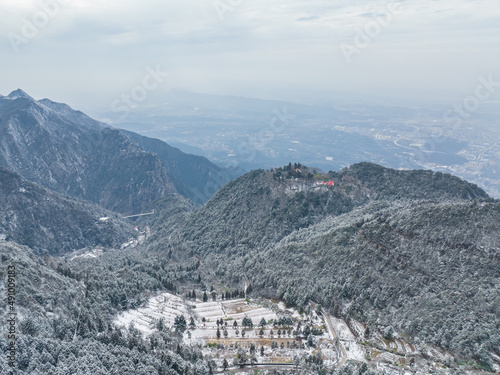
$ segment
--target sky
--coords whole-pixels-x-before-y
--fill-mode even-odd
[[[324,1],[316,0],[72,0],[0,0],[0,66],[1,72],[0,95],[21,88],[37,99],[46,97],[81,108],[106,107],[125,94],[139,101],[157,97],[174,88],[213,94],[227,94],[260,98],[320,102],[334,94],[352,98],[371,97],[390,104],[404,97],[408,102],[469,95],[473,93],[479,78],[491,76],[500,82],[500,2],[496,0],[429,0],[388,2],[375,0]]]

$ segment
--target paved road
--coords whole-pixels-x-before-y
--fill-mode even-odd
[[[327,325],[329,331],[332,337],[333,341],[338,337],[334,330],[333,325],[328,315],[327,315],[323,312],[322,314]],[[339,362],[337,366],[340,367],[344,365],[347,360],[347,353],[345,349],[340,340],[339,341],[339,345],[342,352],[342,357]]]
[[[497,143],[495,143],[495,144],[490,147],[489,147],[481,152],[476,158],[476,161],[480,161],[481,158],[483,154],[495,147],[497,146]]]

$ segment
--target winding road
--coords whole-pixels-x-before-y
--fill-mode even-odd
[[[329,332],[332,338],[333,342],[335,342],[335,339],[338,338],[337,334],[336,334],[329,316],[322,312],[322,314],[326,323]],[[339,362],[337,366],[340,367],[344,365],[347,360],[347,353],[339,338],[338,343],[342,352],[342,357]]]

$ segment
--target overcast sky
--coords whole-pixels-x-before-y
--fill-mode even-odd
[[[271,98],[316,97],[314,93],[344,92],[381,97],[420,96],[430,98],[446,93],[464,95],[473,92],[479,77],[492,74],[500,82],[500,0],[426,0],[393,2],[370,0],[329,1],[323,0],[177,0],[60,0],[55,7],[56,0],[0,0],[0,66],[2,74],[0,93],[4,95],[17,88],[22,88],[37,99],[45,97],[68,103],[78,108],[109,105],[114,99],[142,84],[149,67],[170,73],[154,91],[155,97],[172,88],[181,88],[193,91]],[[359,35],[363,30],[371,35]],[[29,28],[31,21],[37,29]]]

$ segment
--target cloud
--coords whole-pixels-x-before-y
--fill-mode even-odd
[[[319,19],[319,16],[303,16],[298,18],[295,20],[299,22],[304,21],[310,21]]]
[[[339,48],[340,43],[351,41],[368,22],[384,14],[391,2],[375,0],[355,0],[347,2],[326,2],[322,0],[243,0],[240,5],[229,7],[221,21],[212,0],[125,0],[121,1],[71,0],[27,43],[20,46],[18,54],[14,53],[7,37],[10,33],[20,34],[24,23],[42,10],[38,1],[20,0],[14,2],[0,1],[0,12],[6,15],[0,27],[4,40],[0,47],[2,70],[10,72],[0,84],[0,92],[8,92],[20,86],[34,95],[79,98],[92,96],[97,104],[110,99],[131,87],[140,79],[146,66],[160,64],[172,73],[171,84],[194,90],[231,93],[239,95],[258,94],[260,87],[280,87],[284,92],[306,88],[321,91],[336,89],[365,93],[409,92],[414,89],[426,89],[431,93],[437,86],[454,91],[466,90],[479,74],[497,73],[500,65],[500,53],[497,48],[500,36],[500,8],[496,0],[415,0],[400,1],[400,10],[365,50],[348,65]]]
[[[112,45],[127,45],[136,43],[139,39],[139,36],[137,32],[123,32],[117,34],[105,35],[103,38],[106,43],[108,43]]]

